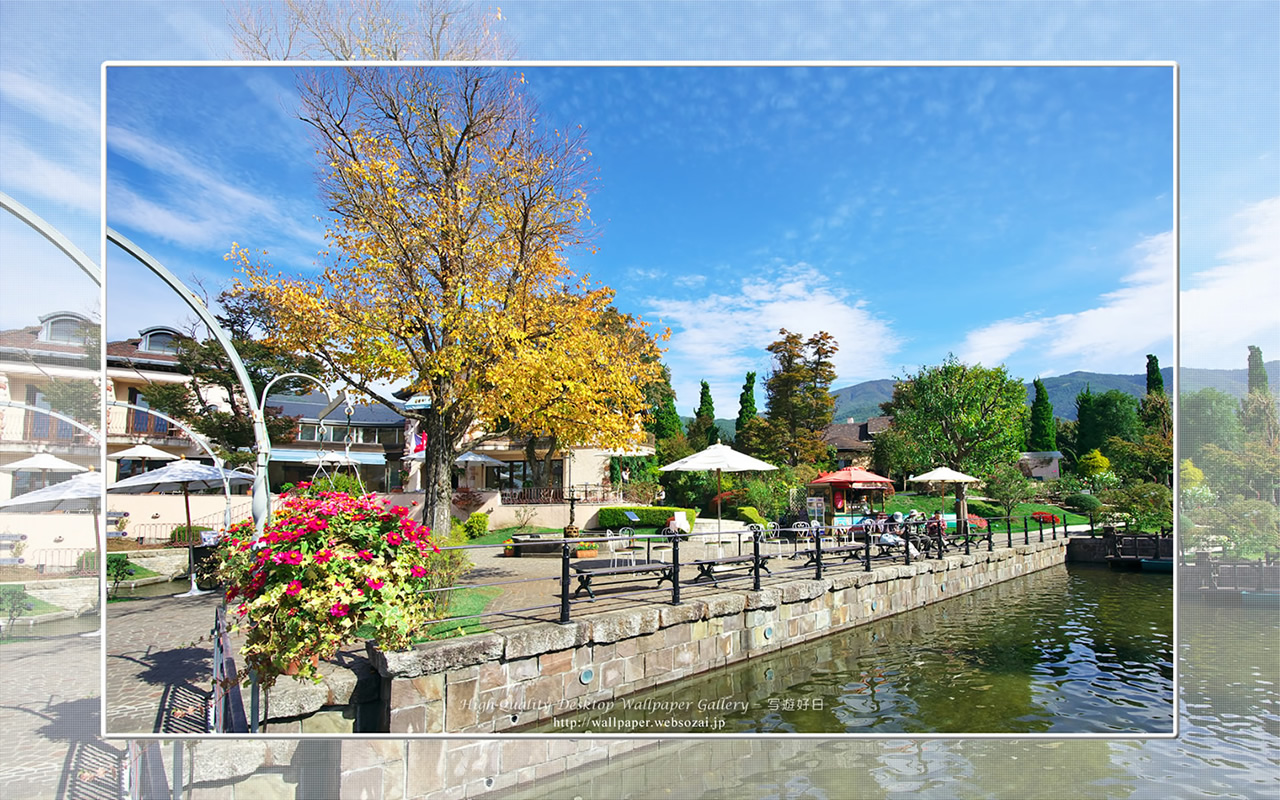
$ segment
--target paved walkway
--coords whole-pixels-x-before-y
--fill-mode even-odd
[[[26,800],[92,798],[103,800],[120,797],[119,765],[125,749],[124,742],[105,742],[100,736],[100,638],[74,635],[0,644],[0,790],[0,797]]]

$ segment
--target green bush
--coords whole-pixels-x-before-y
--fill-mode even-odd
[[[1004,513],[1003,509],[997,506],[982,501],[974,500],[967,501],[968,512],[987,519],[1003,517]]]
[[[489,517],[487,513],[479,512],[474,512],[468,518],[463,526],[466,533],[466,539],[476,539],[481,537],[488,533]]]
[[[644,506],[616,506],[601,508],[598,513],[597,527],[612,529],[624,527],[639,527],[664,528],[667,521],[675,512],[683,511],[691,526],[697,515],[697,510],[687,508]],[[639,518],[638,522],[632,523],[624,514],[628,511],[632,512]]]
[[[99,568],[99,553],[95,550],[88,550],[77,557],[75,568],[77,572],[84,573],[97,573]]]
[[[738,518],[746,523],[759,525],[763,527],[767,525],[767,521],[759,513],[754,507],[748,506],[741,506],[737,508]]]
[[[1065,507],[1078,511],[1083,514],[1092,514],[1100,510],[1103,506],[1102,500],[1092,494],[1076,493],[1068,496],[1064,499],[1062,503]]]
[[[200,539],[200,532],[213,530],[209,526],[193,525],[189,528],[183,524],[172,529],[169,538],[169,544],[187,543],[191,541]]]

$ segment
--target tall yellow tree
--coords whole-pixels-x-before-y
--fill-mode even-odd
[[[520,91],[520,76],[481,68],[355,68],[321,71],[303,81],[304,117],[317,131],[322,168],[321,187],[334,219],[327,233],[332,263],[316,280],[284,279],[238,245],[230,256],[242,264],[244,287],[265,293],[276,310],[275,342],[318,357],[331,374],[388,406],[395,405],[377,386],[404,386],[430,398],[430,409],[404,412],[420,419],[427,436],[424,470],[428,524],[447,531],[450,495],[449,468],[464,437],[478,427],[492,436],[514,433],[554,437],[561,445],[630,446],[640,440],[645,387],[660,376],[657,344],[643,321],[619,315],[611,309],[612,292],[575,275],[567,263],[567,251],[587,244],[589,155],[581,135],[542,130]]]

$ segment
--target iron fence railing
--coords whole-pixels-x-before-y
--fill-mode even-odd
[[[502,503],[506,505],[529,505],[562,504],[570,501],[590,504],[623,502],[623,493],[621,489],[599,485],[584,485],[569,487],[542,487],[504,488],[500,490]]]
[[[46,548],[34,549],[24,554],[25,566],[32,567],[43,573],[66,573],[73,577],[97,575],[99,568],[99,555],[96,548]]]
[[[214,648],[212,686],[208,710],[209,730],[214,733],[256,733],[258,728],[258,707],[259,687],[255,676],[251,676],[252,716],[246,717],[240,687],[240,680],[231,646],[224,608],[220,606],[215,610],[215,623],[211,633]]]

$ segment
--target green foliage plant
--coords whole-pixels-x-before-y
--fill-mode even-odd
[[[1012,516],[1014,507],[1035,497],[1036,491],[1031,481],[1026,478],[1015,463],[1003,463],[997,465],[986,478],[984,493],[995,501],[1004,511],[1003,516],[1008,517]]]
[[[123,581],[135,575],[136,570],[128,557],[122,554],[112,554],[107,557],[106,576],[111,585],[110,596],[118,595],[119,586]]]
[[[23,585],[7,585],[0,588],[0,609],[5,614],[6,620],[4,632],[11,637],[15,621],[26,612],[34,610],[34,606]]]
[[[1076,493],[1066,497],[1063,501],[1063,505],[1084,514],[1091,516],[1099,511],[1103,508],[1103,503],[1096,495],[1081,493]]]
[[[767,521],[753,506],[744,506],[737,507],[737,515],[740,520],[749,524],[753,524],[763,526],[767,525]]]
[[[1052,405],[1049,398],[1047,389],[1041,379],[1037,378],[1033,381],[1034,393],[1034,399],[1031,407],[1028,443],[1028,450],[1034,452],[1048,452],[1057,450],[1056,435],[1056,427]]]
[[[610,506],[601,508],[598,512],[597,521],[598,528],[615,529],[623,527],[636,527],[663,528],[675,512],[684,512],[687,520],[692,524],[698,513],[695,509],[666,506]],[[628,511],[633,513],[639,518],[639,522],[632,522],[625,515]]]
[[[464,551],[441,551],[439,541],[402,506],[391,506],[371,495],[358,498],[336,493],[320,493],[318,497],[289,496],[280,504],[260,541],[254,543],[252,522],[246,521],[233,527],[216,552],[217,575],[224,587],[235,628],[246,635],[241,654],[247,667],[255,670],[266,687],[294,664],[299,677],[319,682],[320,675],[310,658],[328,659],[364,629],[384,651],[407,649],[415,632],[447,611],[447,592],[426,592],[444,585],[454,585],[468,563]]]
[[[1172,491],[1165,485],[1152,482],[1142,482],[1125,485],[1106,491],[1103,496],[1104,501],[1114,515],[1127,522],[1131,527],[1141,531],[1155,532],[1162,528],[1172,526],[1173,517]]]
[[[472,512],[464,524],[464,528],[467,539],[476,539],[481,537],[488,533],[489,527],[489,514],[482,512]]]

